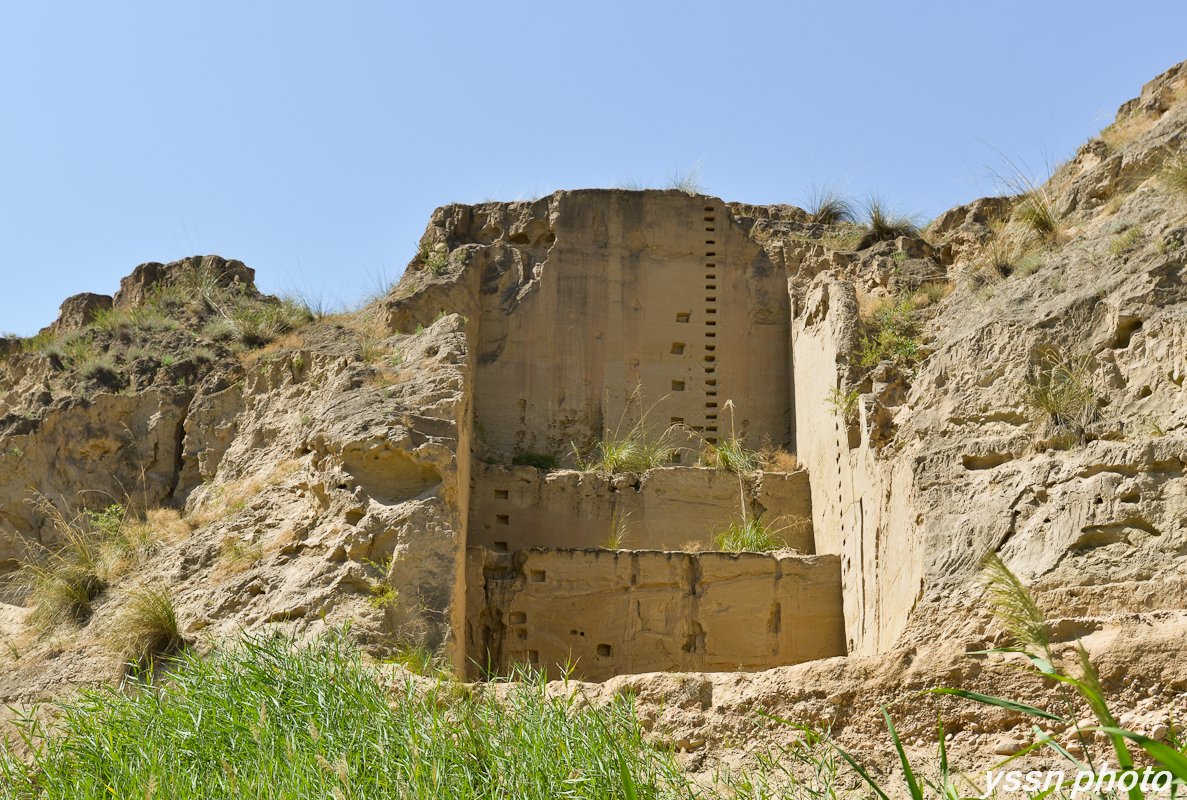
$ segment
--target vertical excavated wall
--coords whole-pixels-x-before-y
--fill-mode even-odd
[[[485,443],[503,453],[533,451],[567,457],[573,443],[588,447],[607,429],[626,430],[649,408],[648,423],[657,430],[679,421],[714,440],[731,425],[725,401],[735,404],[733,422],[739,434],[780,445],[791,441],[788,300],[783,278],[760,247],[736,227],[724,202],[675,192],[582,191],[556,194],[548,212],[549,242],[544,259],[485,276],[475,383],[475,417]]]
[[[916,538],[910,472],[876,467],[874,451],[861,431],[870,430],[861,407],[858,418],[848,424],[830,400],[831,389],[840,389],[850,369],[847,355],[857,350],[858,318],[854,286],[827,273],[817,277],[796,309],[792,328],[798,460],[810,473],[816,552],[839,555],[848,651],[867,655],[887,649],[905,626],[908,617],[923,589],[923,548]]]
[[[619,533],[615,549],[682,549],[691,542],[699,543],[698,549],[708,549],[723,526],[741,516],[744,502],[746,513],[756,517],[764,515],[773,526],[784,526],[782,535],[789,546],[804,554],[812,554],[811,496],[807,472],[760,472],[741,480],[735,473],[705,468],[674,467],[651,469],[642,475],[581,472],[571,470],[543,471],[527,466],[490,465],[474,463],[468,543],[506,552],[532,547],[585,548],[607,547],[613,533]]]
[[[694,671],[756,670],[846,654],[837,557],[782,554],[536,549],[498,554],[477,546],[468,550],[467,597],[470,608],[500,609],[502,613],[476,615],[467,622],[467,652],[475,671],[505,673],[515,663],[548,670],[554,675],[571,668],[574,678],[602,681],[616,674],[665,670]]]
[[[439,308],[466,314],[472,389],[474,457],[466,502],[468,558],[464,635],[467,658],[498,672],[519,661],[549,665],[580,657],[586,678],[650,669],[759,669],[842,653],[871,641],[868,630],[882,624],[865,611],[863,564],[878,559],[840,527],[854,526],[853,489],[825,493],[815,482],[831,487],[837,467],[814,427],[809,473],[767,473],[738,482],[738,475],[682,466],[614,476],[512,465],[516,456],[549,456],[568,467],[600,440],[620,437],[640,422],[654,435],[679,422],[694,432],[685,447],[736,436],[750,446],[797,446],[793,378],[832,384],[838,350],[806,328],[796,337],[786,275],[718,199],[666,192],[586,191],[557,193],[539,202],[439,208],[426,235],[428,251],[447,254],[432,268],[450,279],[429,282],[416,303],[391,302],[390,324],[409,331]],[[786,530],[789,545],[801,553],[828,553],[838,557],[711,553],[714,535],[733,519],[762,515],[824,521],[795,523]],[[832,417],[809,416],[811,426],[833,425]],[[826,503],[826,516],[812,511],[818,497]]]

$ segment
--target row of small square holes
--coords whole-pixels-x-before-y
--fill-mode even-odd
[[[705,357],[706,391],[706,432],[717,433],[717,415],[716,340],[717,266],[715,260],[705,262],[706,298],[707,308]],[[714,207],[704,205],[706,259],[716,259],[716,237]],[[716,437],[706,437],[706,441],[711,444],[716,444]]]

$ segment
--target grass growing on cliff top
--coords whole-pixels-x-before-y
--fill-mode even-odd
[[[573,699],[548,699],[542,679],[530,678],[511,688],[501,703],[490,689],[459,693],[447,682],[423,691],[398,680],[388,689],[343,635],[300,646],[280,637],[247,637],[236,648],[220,647],[206,660],[186,653],[167,683],[126,693],[115,689],[84,690],[78,699],[63,705],[53,733],[27,723],[34,754],[28,764],[0,750],[0,797],[83,800],[115,797],[288,798],[559,798],[690,798],[687,780],[673,757],[647,746],[628,702],[595,708]]]

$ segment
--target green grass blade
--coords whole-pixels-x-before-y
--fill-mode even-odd
[[[624,794],[628,800],[638,800],[637,788],[625,761],[620,752],[619,757],[619,770]]]
[[[1099,729],[1113,736],[1122,737],[1132,740],[1141,747],[1151,756],[1163,764],[1177,778],[1187,782],[1187,758],[1169,745],[1149,738],[1137,733],[1116,727],[1103,727]]]
[[[1068,722],[1061,717],[1038,708],[1021,703],[966,690],[951,688],[938,688],[930,690],[926,693],[949,694],[978,702],[1032,715],[1064,723]]]
[[[1038,743],[1044,744],[1053,749],[1067,760],[1075,764],[1078,769],[1082,771],[1086,769],[1086,766],[1073,756],[1053,738],[1044,733],[1036,726],[1032,726],[1034,732]]]
[[[922,800],[923,795],[902,745],[899,737],[891,719],[884,706],[880,706],[885,721],[888,727],[893,742],[903,767],[906,781],[913,800]]]
[[[882,800],[891,800],[888,796],[851,755],[835,744],[833,746],[836,750],[850,765],[859,775],[876,793]]]

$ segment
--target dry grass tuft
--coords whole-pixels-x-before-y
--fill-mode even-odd
[[[112,641],[117,650],[130,660],[144,668],[154,657],[176,652],[184,643],[178,622],[174,599],[165,585],[134,587],[125,593],[121,606],[113,622]]]
[[[1153,115],[1138,111],[1118,120],[1101,130],[1099,136],[1108,148],[1110,153],[1114,153],[1120,150],[1126,145],[1151,129],[1159,119]]]
[[[758,465],[763,470],[773,472],[796,472],[799,468],[798,460],[795,454],[769,444],[763,444],[758,453]]]
[[[1178,153],[1168,154],[1158,172],[1158,180],[1166,188],[1177,194],[1187,197],[1187,151],[1180,150]]]
[[[61,623],[82,619],[91,613],[94,599],[109,586],[148,560],[163,543],[179,541],[189,535],[189,525],[173,510],[155,509],[139,517],[123,505],[114,504],[100,511],[64,512],[42,495],[36,493],[30,502],[48,520],[61,542],[53,549],[34,544],[27,562],[16,575],[16,586],[26,594],[34,608],[30,621],[39,632],[46,633]]]
[[[219,562],[216,572],[217,580],[242,573],[251,567],[263,557],[263,545],[250,537],[246,540],[237,536],[232,535],[225,537],[220,547]]]

